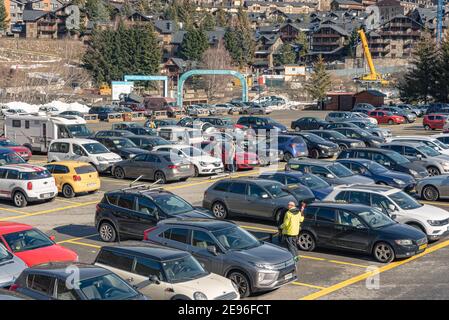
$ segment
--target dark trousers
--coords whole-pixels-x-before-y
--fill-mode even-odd
[[[297,236],[292,236],[284,235],[283,237],[285,240],[286,241],[288,250],[291,252],[294,257],[298,257],[297,240]]]

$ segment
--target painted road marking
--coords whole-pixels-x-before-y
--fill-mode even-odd
[[[80,204],[79,202],[71,201],[63,199],[56,198],[55,201],[63,202],[65,203],[76,204]]]
[[[419,254],[404,260],[394,262],[369,272],[367,272],[336,284],[312,294],[305,296],[300,298],[300,300],[314,300],[330,294],[341,289],[366,279],[376,274],[379,274],[389,270],[391,270],[431,253],[443,248],[449,246],[449,239],[436,245],[431,246],[425,251]]]
[[[80,240],[85,239],[92,237],[97,236],[97,234],[92,234],[90,235],[89,235],[81,237],[71,238],[57,242],[55,243],[59,244],[67,242]]]
[[[0,207],[0,211],[5,211],[14,213],[23,215],[27,215],[29,214],[23,211],[12,209]]]
[[[310,288],[323,290],[327,288],[319,286],[303,283],[294,281],[295,282],[291,282],[291,284],[295,285],[308,287]]]
[[[74,240],[70,240],[65,242],[68,243],[84,246],[90,247],[98,249],[102,248],[101,247],[101,246],[88,243],[78,241]]]

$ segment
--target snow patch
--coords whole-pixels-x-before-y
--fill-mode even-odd
[[[23,102],[16,101],[14,102],[10,102],[3,104],[12,109],[22,109],[29,113],[38,112],[40,107],[53,107],[57,108],[60,112],[67,111],[76,111],[84,113],[88,113],[90,108],[86,105],[76,102],[72,103],[68,103],[59,101],[53,101],[49,103],[45,104],[36,105],[30,104]]]

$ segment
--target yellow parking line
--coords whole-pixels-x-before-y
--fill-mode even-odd
[[[13,209],[5,208],[0,207],[0,211],[5,211],[15,213],[24,215],[29,214],[23,211]]]
[[[325,261],[328,259],[316,257],[304,255],[299,255],[300,258],[313,260],[320,261]]]
[[[71,201],[63,199],[56,198],[55,201],[57,201],[73,204],[80,204],[79,202]]]
[[[66,242],[75,241],[88,238],[95,236],[97,236],[97,234],[93,234],[89,235],[81,237],[71,238],[69,239],[56,242],[58,244],[64,243]]]
[[[74,240],[69,240],[71,241],[67,241],[67,243],[75,244],[83,246],[91,247],[93,248],[100,249],[101,247],[102,246],[87,243],[83,242],[76,241]]]
[[[369,272],[366,272],[362,274],[341,282],[312,294],[305,296],[300,298],[300,300],[314,300],[322,297],[332,293],[346,287],[366,279],[376,274],[379,274],[384,272],[398,267],[431,253],[443,248],[449,246],[449,240],[445,241],[430,247],[425,251],[419,254],[404,260],[394,262]]]
[[[292,282],[290,283],[295,285],[302,286],[303,286],[311,288],[318,289],[322,290],[326,288],[324,287],[318,286],[304,283],[298,282],[294,281],[296,282]]]
[[[444,202],[430,201],[419,201],[424,204],[428,204],[436,206],[440,205],[441,206],[449,206],[449,203]]]

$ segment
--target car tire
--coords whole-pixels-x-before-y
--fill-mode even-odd
[[[156,171],[154,175],[154,181],[156,181],[160,180],[160,184],[166,184],[166,178],[165,174],[161,171]]]
[[[343,144],[341,144],[340,146],[339,144],[340,150],[341,151],[343,151],[347,149],[347,146]]]
[[[296,132],[299,132],[300,131],[300,127],[297,126],[294,128]]]
[[[98,230],[101,240],[105,242],[115,242],[117,238],[117,233],[114,226],[111,223],[107,222],[102,222],[100,225]]]
[[[389,121],[388,119],[388,124],[391,125],[395,124],[394,123],[394,121],[390,119]]]
[[[198,177],[199,175],[199,170],[197,166],[194,166],[194,177]]]
[[[218,219],[226,219],[228,215],[228,210],[225,204],[220,201],[217,201],[213,203],[211,210],[214,216]]]
[[[422,190],[421,196],[424,200],[431,201],[437,201],[439,198],[440,197],[439,192],[437,188],[431,185],[426,185]]]
[[[282,224],[282,220],[281,222],[280,220],[282,213],[285,209],[281,209],[283,208],[279,209],[278,209],[275,214],[274,217],[276,225],[276,226],[280,226]]]
[[[384,242],[380,242],[376,243],[373,249],[373,255],[375,259],[379,262],[384,263],[388,263],[392,262],[395,258],[395,254],[393,248],[388,243]]]
[[[114,170],[113,174],[114,178],[119,179],[125,179],[125,173],[123,169],[124,168],[118,167],[117,166]]]
[[[433,166],[431,166],[427,168],[427,170],[430,176],[434,176],[442,174],[441,173],[439,169]]]
[[[231,281],[235,283],[239,289],[240,297],[243,298],[248,297],[251,293],[251,285],[249,280],[247,276],[241,272],[239,271],[231,271],[228,275],[228,277]]]
[[[312,149],[309,154],[310,158],[317,159],[319,159],[319,151],[316,149]]]
[[[291,153],[287,152],[285,154],[284,152],[283,160],[288,163],[289,160],[293,158],[293,155]]]
[[[424,128],[426,131],[430,131],[431,129],[431,127],[430,126],[426,124],[425,126],[424,124]]]
[[[300,250],[305,251],[312,251],[315,249],[316,245],[316,241],[314,236],[310,232],[304,231],[305,232],[301,232],[298,237],[297,244]]]
[[[319,129],[320,130],[324,130],[324,127],[323,126],[319,126],[318,130]]]
[[[23,192],[19,191],[16,191],[13,195],[13,202],[16,207],[24,207],[26,206],[28,202],[26,197]]]
[[[62,188],[62,193],[65,198],[71,198],[75,197],[75,193],[73,187],[71,185],[67,184],[64,184]]]

